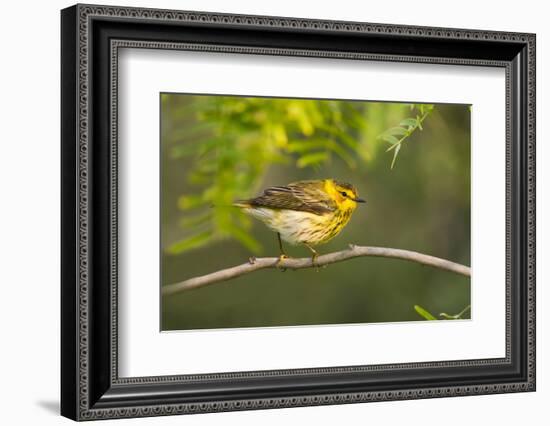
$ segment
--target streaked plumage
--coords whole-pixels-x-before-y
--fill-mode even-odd
[[[358,198],[357,190],[350,184],[336,181],[331,179],[323,180],[310,180],[294,182],[284,186],[276,186],[265,189],[262,195],[248,200],[240,200],[234,204],[248,214],[260,220],[277,233],[283,240],[292,244],[305,244],[316,256],[316,252],[311,246],[326,243],[338,234],[348,222],[358,202],[365,202]]]

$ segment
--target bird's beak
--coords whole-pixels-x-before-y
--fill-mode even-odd
[[[357,198],[353,200],[357,203],[366,203],[366,200],[358,198]]]

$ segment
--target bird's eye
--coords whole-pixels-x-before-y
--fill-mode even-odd
[[[347,197],[348,196],[347,192],[343,191],[341,193],[342,196]]]

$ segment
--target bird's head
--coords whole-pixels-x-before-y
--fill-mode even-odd
[[[366,203],[364,199],[359,198],[357,190],[354,186],[348,183],[328,179],[325,183],[325,189],[329,195],[336,203],[340,211],[353,211],[357,207],[357,203]]]

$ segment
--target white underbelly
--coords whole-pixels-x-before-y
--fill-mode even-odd
[[[291,210],[276,210],[263,208],[248,209],[244,209],[247,213],[263,222],[274,231],[279,233],[282,239],[292,244],[297,244],[311,241],[311,231],[316,230],[322,233],[326,225],[327,218],[323,216],[307,212]]]

